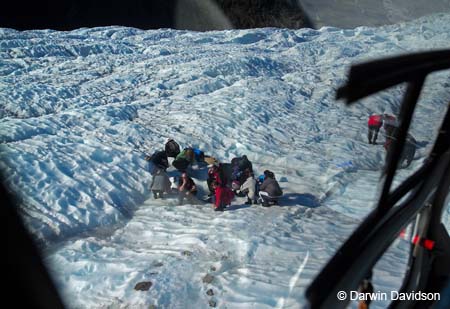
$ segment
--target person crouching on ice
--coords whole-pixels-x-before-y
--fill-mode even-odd
[[[248,171],[245,174],[246,179],[242,185],[240,187],[240,192],[246,195],[247,195],[247,201],[244,203],[248,205],[254,204],[257,204],[256,197],[256,180],[254,179],[254,175],[252,172]]]
[[[186,172],[183,172],[179,180],[179,194],[178,199],[179,205],[183,204],[184,197],[185,198],[192,204],[195,202],[197,192],[197,188],[194,181],[188,176]]]
[[[368,140],[369,144],[376,144],[376,142],[378,135],[379,131],[383,124],[383,116],[378,114],[373,114],[369,117],[368,122]]]
[[[259,195],[262,202],[262,206],[267,207],[269,207],[271,203],[272,204],[278,204],[278,199],[283,193],[275,177],[274,173],[268,170],[264,171],[264,181],[260,187]]]

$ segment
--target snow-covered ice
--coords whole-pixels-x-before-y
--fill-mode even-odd
[[[206,308],[214,304],[222,308],[295,308],[305,304],[304,290],[324,264],[374,206],[384,155],[383,145],[367,145],[366,120],[372,112],[398,112],[405,85],[377,94],[350,107],[334,100],[336,89],[343,85],[350,65],[361,61],[404,53],[450,47],[450,15],[437,14],[406,23],[375,28],[361,27],[352,30],[332,28],[290,30],[272,28],[207,32],[178,31],[167,29],[145,31],[122,27],[86,28],[65,32],[47,30],[19,32],[11,29],[0,29],[0,166],[10,189],[19,194],[20,210],[29,229],[44,251],[45,259],[69,308],[110,308],[135,307]],[[236,198],[230,209],[222,213],[213,212],[210,204],[176,206],[176,199],[154,200],[149,189],[151,180],[145,155],[162,148],[167,137],[172,137],[183,146],[197,147],[225,162],[246,153],[259,175],[266,169],[273,170],[285,193],[280,207],[263,208],[245,205],[243,198]],[[450,73],[444,71],[429,76],[411,127],[419,146],[411,168],[398,172],[397,183],[420,164],[427,154],[450,98]],[[374,287],[379,290],[398,289],[408,246],[399,238],[374,271]],[[195,165],[191,171],[203,194],[206,190],[205,167]],[[134,286],[141,281],[152,281],[149,291],[135,291]],[[448,208],[443,219],[448,228],[450,223]],[[375,306],[384,307],[387,303],[375,302]]]

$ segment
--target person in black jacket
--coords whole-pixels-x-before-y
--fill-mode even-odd
[[[273,172],[266,170],[264,173],[264,181],[259,189],[259,194],[261,202],[263,207],[268,207],[272,204],[278,204],[278,199],[283,193],[277,181]]]
[[[151,163],[149,168],[150,172],[153,175],[155,173],[156,169],[163,169],[164,171],[169,167],[169,163],[167,155],[165,151],[155,151],[151,156],[147,156],[145,159]]]
[[[407,135],[406,141],[402,155],[400,163],[402,168],[406,168],[409,167],[415,155],[417,142],[413,136],[409,133]]]
[[[231,160],[232,177],[231,180],[237,180],[241,186],[246,179],[247,179],[246,174],[254,172],[253,171],[252,164],[248,159],[246,155],[241,156],[243,157],[236,157]]]
[[[239,161],[238,166],[240,171],[244,171],[248,170],[249,172],[253,172],[252,165],[251,161],[249,161],[246,155],[243,155]]]

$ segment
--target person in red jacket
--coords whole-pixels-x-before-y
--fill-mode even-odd
[[[383,116],[378,114],[373,114],[369,117],[368,122],[368,138],[369,144],[376,144],[376,142],[378,135],[379,131],[383,124]]]
[[[232,190],[228,187],[224,185],[220,185],[217,181],[213,181],[212,184],[213,189],[214,188],[215,192],[214,211],[223,211],[226,207],[230,205],[234,197],[234,194]]]
[[[209,196],[213,196],[215,193],[215,188],[213,187],[213,183],[216,182],[220,182],[219,177],[219,165],[218,163],[216,164],[212,164],[208,165],[208,175],[207,182],[208,188],[210,192],[208,195]]]
[[[226,175],[225,166],[226,165],[221,163],[218,163],[214,164],[208,165],[208,175],[207,182],[210,193],[209,196],[215,195],[214,194],[215,190],[212,186],[212,184],[215,180],[220,186],[226,186],[228,183],[228,178]]]

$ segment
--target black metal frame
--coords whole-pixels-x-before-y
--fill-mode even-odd
[[[336,294],[340,291],[355,291],[360,283],[372,269],[375,264],[399,234],[417,215],[421,214],[418,224],[418,233],[421,238],[439,240],[441,244],[431,251],[425,250],[419,244],[415,245],[409,264],[409,269],[400,292],[417,291],[433,291],[443,286],[431,286],[433,281],[430,276],[433,272],[434,262],[442,258],[447,259],[450,255],[448,234],[445,234],[440,222],[445,199],[449,191],[450,165],[450,102],[445,117],[431,153],[422,166],[391,193],[392,182],[399,163],[414,110],[426,77],[429,73],[450,68],[450,50],[440,50],[390,58],[353,66],[350,71],[348,84],[337,91],[337,99],[345,98],[348,104],[379,91],[403,82],[408,82],[408,86],[400,111],[400,124],[397,141],[388,154],[383,186],[377,206],[346,241],[310,285],[306,292],[309,308],[344,308],[349,300],[339,301]],[[419,302],[392,302],[392,307],[417,306]],[[396,205],[402,198],[406,198],[400,205]],[[442,274],[442,278],[448,278],[449,274]]]

